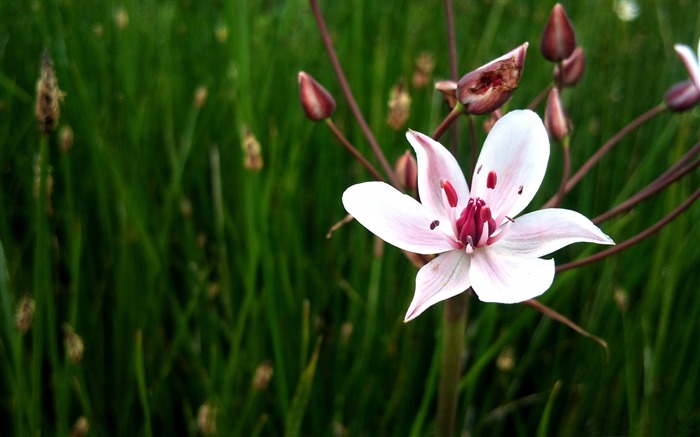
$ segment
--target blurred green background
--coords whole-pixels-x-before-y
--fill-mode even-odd
[[[339,105],[334,120],[367,157],[370,151],[342,96],[306,1],[0,1],[0,357],[0,435],[79,435],[80,417],[89,425],[89,435],[149,436],[154,435],[424,435],[433,433],[442,308],[439,304],[409,324],[401,322],[413,294],[415,269],[399,250],[378,244],[367,230],[352,222],[326,238],[329,227],[345,215],[340,199],[345,187],[370,178],[322,125],[306,120],[298,102],[297,71],[308,71],[335,95]],[[700,207],[696,204],[664,230],[631,249],[592,265],[559,274],[541,301],[608,341],[609,350],[525,306],[484,304],[472,297],[458,416],[460,432],[469,435],[687,435],[700,433],[700,353],[696,345],[700,328]],[[617,14],[625,3],[607,1],[563,2],[587,56],[586,77],[563,97],[575,126],[571,147],[574,170],[621,127],[662,100],[665,90],[688,75],[672,47],[678,41],[695,47],[700,31],[699,7],[694,0],[636,2],[638,17],[625,21]],[[421,88],[411,85],[416,59],[425,52],[435,58],[434,81],[450,77],[442,1],[320,1],[337,50],[359,104],[391,163],[406,150],[405,128],[430,133],[449,112],[430,84]],[[664,112],[623,140],[566,199],[562,205],[594,218],[652,181],[699,140],[700,111],[678,114]],[[460,73],[469,71],[529,40],[524,76],[508,107],[523,108],[551,81],[551,65],[539,53],[540,34],[554,2],[487,0],[454,2]],[[660,220],[700,185],[697,170],[661,194],[600,226],[619,243]],[[34,96],[43,48],[52,54],[60,88],[65,92],[58,131],[42,141],[34,115]],[[389,89],[403,79],[412,99],[410,118],[398,131],[386,125]],[[540,205],[556,192],[561,174],[560,149],[554,142],[547,178],[531,209]],[[264,166],[256,172],[243,166],[247,132],[260,144]],[[595,245],[575,245],[553,254],[558,265],[602,250]],[[28,296],[34,303],[33,320],[26,333],[17,328],[17,316]],[[42,164],[52,183],[44,204],[35,188]],[[467,123],[461,122],[460,161],[468,166]],[[62,149],[61,128],[73,130],[72,147]]]

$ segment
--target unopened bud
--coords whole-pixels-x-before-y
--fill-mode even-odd
[[[417,165],[415,157],[408,151],[407,151],[397,159],[395,166],[395,172],[398,179],[407,190],[412,192],[416,189],[417,179]]]
[[[435,65],[435,60],[434,56],[428,53],[422,53],[417,59],[415,63],[415,69],[412,78],[412,84],[414,88],[421,88],[425,86],[430,82]]]
[[[207,402],[200,406],[198,410],[197,417],[197,427],[200,434],[206,436],[213,435],[217,434],[217,427],[216,418],[218,411],[217,407],[213,407]]]
[[[566,87],[572,87],[581,79],[585,71],[585,59],[582,47],[577,47],[569,57],[562,61],[563,73],[560,83],[560,66],[558,65],[554,67],[553,75],[556,82]]]
[[[518,85],[525,59],[528,42],[520,46],[503,56],[463,76],[458,82],[456,94],[458,99],[464,106],[468,113],[477,115],[492,112],[501,107],[510,97]]]
[[[553,8],[547,23],[544,29],[541,44],[541,51],[545,59],[554,62],[558,62],[570,57],[576,46],[575,34],[571,23],[568,18],[564,9],[558,2]]]
[[[71,362],[75,364],[80,362],[82,359],[84,351],[84,344],[82,339],[73,329],[69,324],[63,324],[64,336],[64,344],[67,356]]]
[[[39,79],[37,83],[36,90],[35,115],[39,125],[40,131],[44,134],[48,134],[54,131],[58,123],[60,115],[60,101],[62,101],[64,96],[58,85],[57,79],[53,67],[53,61],[46,49],[42,55],[42,60]]]
[[[664,99],[670,110],[674,112],[682,112],[692,108],[700,103],[700,91],[691,80],[686,80],[672,86],[665,94]]]
[[[399,130],[407,121],[410,115],[411,99],[403,82],[401,81],[391,89],[388,104],[388,112],[387,123],[393,130]]]
[[[570,134],[571,130],[571,123],[564,110],[558,90],[555,86],[549,94],[545,111],[545,126],[550,136],[556,140],[560,140]]]
[[[332,95],[312,77],[303,71],[298,73],[298,80],[301,104],[308,118],[314,121],[321,121],[330,117],[334,112],[336,107],[336,103]]]
[[[457,82],[453,81],[439,81],[435,83],[435,89],[439,91],[443,94],[445,101],[447,102],[450,109],[454,108],[457,103],[457,98],[456,94],[457,86]]]
[[[258,392],[267,390],[273,374],[273,370],[272,365],[268,362],[263,362],[257,367],[252,381],[253,389]]]
[[[244,156],[244,167],[249,170],[258,171],[262,169],[263,165],[263,161],[260,144],[254,134],[247,128],[244,131],[242,147]]]
[[[69,126],[63,126],[59,131],[59,148],[62,154],[66,154],[72,147],[74,138],[74,134],[72,130]]]
[[[15,317],[15,324],[19,331],[24,334],[29,330],[32,324],[33,318],[35,311],[35,300],[27,296],[21,297],[21,299],[17,307]]]

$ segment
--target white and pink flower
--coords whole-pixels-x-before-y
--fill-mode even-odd
[[[417,155],[419,201],[382,182],[366,182],[349,187],[343,195],[343,203],[347,211],[366,228],[387,242],[403,250],[421,254],[440,254],[418,271],[415,294],[404,321],[415,318],[430,306],[463,292],[471,287],[482,302],[517,303],[539,296],[551,286],[555,272],[553,260],[538,258],[575,242],[614,244],[612,240],[583,215],[567,209],[544,209],[517,217],[533,199],[543,180],[550,152],[547,133],[539,117],[533,111],[523,110],[508,113],[496,123],[487,138],[476,165],[470,191],[464,176],[456,160],[441,144],[418,132],[408,131],[407,138]]]

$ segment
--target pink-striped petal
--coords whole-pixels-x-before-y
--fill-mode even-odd
[[[388,243],[404,250],[421,254],[429,254],[440,253],[453,249],[456,243],[441,230],[452,233],[451,224],[447,221],[435,224],[436,217],[413,198],[400,192],[388,184],[381,182],[366,182],[351,186],[344,193],[342,199],[345,209],[360,223],[370,231]]]
[[[452,250],[438,256],[420,269],[416,278],[416,290],[412,301],[406,314],[404,322],[412,320],[432,305],[466,291],[470,286],[469,270],[470,258],[464,250]]]
[[[586,217],[575,211],[564,209],[546,209],[529,213],[519,217],[512,223],[504,236],[493,245],[500,250],[507,251],[514,255],[533,257],[539,257],[553,252],[572,243],[585,242],[610,245],[614,243],[611,238],[604,233]]]
[[[421,203],[441,221],[448,222],[448,214],[445,206],[444,195],[441,185],[441,180],[446,180],[450,182],[458,196],[458,205],[456,211],[460,212],[469,200],[469,189],[462,170],[453,155],[443,146],[429,137],[418,132],[409,130],[406,136],[416,153],[418,169],[418,187]]]
[[[506,215],[512,218],[518,214],[530,203],[540,186],[544,177],[550,152],[548,135],[539,116],[530,110],[517,110],[508,113],[497,121],[487,137],[476,165],[472,183],[472,197],[482,197],[490,207],[494,217],[500,221]],[[494,189],[487,189],[487,175],[492,171],[496,171],[497,183]]]
[[[689,73],[690,78],[700,90],[700,39],[698,45],[698,54],[696,55],[689,46],[680,44],[673,45],[675,50],[681,58],[685,65]]]
[[[481,301],[501,303],[518,303],[539,296],[551,286],[555,272],[554,261],[515,255],[507,251],[503,251],[494,246],[489,246],[477,250],[472,257],[469,275],[473,289]]]

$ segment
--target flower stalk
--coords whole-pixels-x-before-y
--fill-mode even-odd
[[[436,424],[436,436],[456,436],[455,429],[458,401],[459,384],[462,368],[462,361],[465,349],[465,335],[467,319],[467,312],[469,297],[469,293],[463,293],[449,299],[445,302],[443,318],[442,333],[440,379],[438,389]]]
[[[352,112],[371,148],[388,178],[394,186],[400,186],[399,182],[367,123],[352,93],[339,60],[336,54],[321,12],[318,6],[317,0],[309,0],[319,31],[337,78]]]

